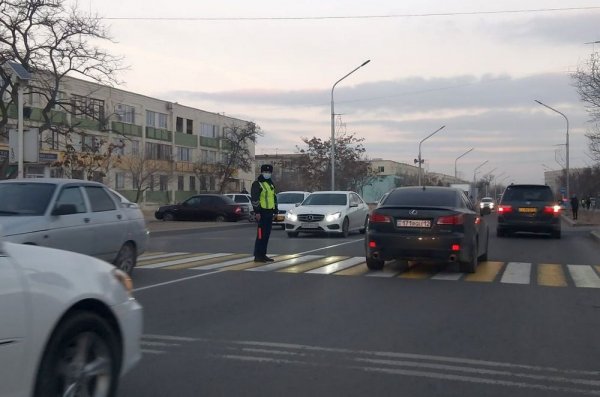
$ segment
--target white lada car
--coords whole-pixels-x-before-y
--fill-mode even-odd
[[[369,207],[357,193],[350,191],[323,191],[312,193],[297,207],[286,212],[285,229],[289,237],[296,237],[300,232],[311,233],[331,233],[340,234],[345,237],[351,232],[356,231],[364,234],[368,218]]]

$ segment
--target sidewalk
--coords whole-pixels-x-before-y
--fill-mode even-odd
[[[565,210],[562,214],[562,219],[567,222],[570,226],[574,227],[583,226],[592,226],[596,228],[596,230],[592,230],[589,234],[599,242],[600,242],[600,209],[591,209],[589,210],[580,208],[578,212],[578,219],[573,221],[572,216],[572,212],[569,210]]]
[[[150,236],[154,236],[170,234],[180,234],[202,230],[210,229],[213,230],[219,230],[228,229],[234,227],[245,227],[255,224],[245,220],[234,222],[213,222],[209,221],[205,222],[179,221],[166,222],[161,220],[157,220],[154,216],[154,210],[148,209],[141,210],[143,211],[148,229],[150,232]]]

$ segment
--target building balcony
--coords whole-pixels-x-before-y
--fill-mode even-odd
[[[206,137],[200,136],[200,146],[202,146],[214,148],[219,148],[219,139],[217,138]]]
[[[111,127],[112,131],[119,134],[131,136],[142,137],[143,131],[142,126],[115,121],[111,121]]]
[[[172,133],[169,131],[164,129],[160,129],[148,126],[146,126],[146,136],[147,138],[159,140],[171,142],[172,140]]]
[[[198,147],[198,136],[196,135],[189,134],[176,132],[175,135],[175,144],[181,146],[196,148]]]

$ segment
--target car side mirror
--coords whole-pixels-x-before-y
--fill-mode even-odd
[[[358,204],[356,203],[351,203],[349,207],[351,208],[354,207],[358,207]]]
[[[77,209],[75,205],[73,204],[61,204],[53,210],[51,215],[57,216],[64,215],[76,214],[77,213]]]

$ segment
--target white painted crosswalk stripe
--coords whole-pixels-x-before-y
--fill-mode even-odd
[[[600,278],[591,266],[585,265],[567,265],[567,266],[575,284],[577,287],[588,288],[600,288]]]
[[[174,252],[172,253],[157,254],[151,255],[144,255],[139,257],[140,262],[141,261],[145,261],[155,259],[159,259],[172,257],[182,255],[189,254],[186,252]]]
[[[320,255],[305,255],[302,256],[286,260],[279,262],[275,262],[262,266],[249,269],[245,269],[248,271],[272,271],[277,270],[295,265],[324,257]]]
[[[307,272],[307,273],[314,274],[329,274],[349,268],[365,261],[365,257],[354,257],[338,262],[319,268]]]
[[[219,257],[233,255],[229,253],[219,253],[217,254],[208,254],[196,256],[175,260],[163,262],[158,263],[149,265],[145,265],[139,268],[146,269],[153,269],[182,264],[208,259],[218,258]]]
[[[463,274],[461,273],[440,272],[435,275],[435,276],[431,277],[431,279],[438,280],[453,281],[457,281],[462,278]]]
[[[219,269],[224,267],[231,266],[251,261],[254,259],[254,256],[249,256],[242,258],[234,259],[223,262],[207,265],[200,266],[191,268],[191,269],[196,270],[210,270]]]
[[[505,271],[501,279],[501,283],[520,284],[529,284],[531,277],[531,263],[510,262],[507,266]]]

